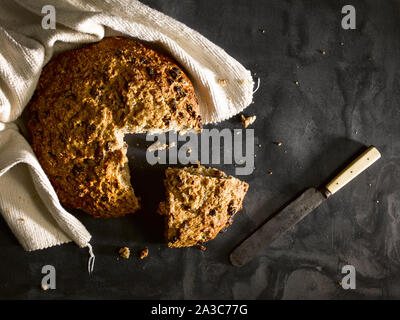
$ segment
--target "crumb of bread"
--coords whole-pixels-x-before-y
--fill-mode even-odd
[[[200,250],[205,251],[206,251],[206,247],[202,245],[201,247],[200,245]]]
[[[326,55],[326,51],[324,50],[322,50],[321,53],[322,55]]]
[[[161,144],[160,141],[158,141],[154,143],[147,148],[147,152],[153,152],[158,150],[159,151],[168,149],[168,145],[166,144]]]
[[[281,142],[276,142],[275,144],[278,146],[282,146],[283,143]]]
[[[141,251],[140,254],[140,259],[143,259],[147,257],[149,253],[149,249],[147,247]]]
[[[130,249],[127,247],[122,247],[121,249],[120,247],[119,253],[121,257],[125,259],[129,259],[130,255]]]
[[[295,83],[298,87],[299,85],[299,81],[295,81]]]
[[[49,289],[47,285],[43,284],[42,283],[41,288],[44,292],[45,291]]]
[[[241,120],[244,127],[246,128],[250,125],[254,123],[256,119],[256,116],[245,117],[242,113],[241,118]]]
[[[218,82],[219,85],[223,87],[225,87],[227,85],[228,81],[229,80],[223,79],[219,79]]]

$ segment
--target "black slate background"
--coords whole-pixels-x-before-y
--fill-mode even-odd
[[[88,251],[71,244],[35,252],[24,252],[4,222],[0,219],[0,298],[44,299],[48,298],[173,299],[260,299],[320,298],[325,299],[372,298],[400,298],[400,78],[399,69],[400,45],[400,3],[396,1],[350,1],[357,11],[357,30],[343,30],[340,25],[342,6],[350,3],[342,1],[170,0],[146,0],[145,3],[187,24],[223,48],[261,78],[261,87],[255,95],[255,103],[245,110],[246,115],[258,115],[254,125],[256,140],[255,170],[252,175],[241,177],[250,184],[250,191],[246,197],[244,207],[229,230],[207,245],[207,252],[195,248],[169,249],[162,242],[162,219],[153,212],[163,195],[161,182],[165,166],[150,166],[145,163],[145,136],[128,136],[133,183],[147,210],[125,218],[103,221],[79,213],[81,220],[92,234],[96,259],[95,272],[90,277],[87,273]],[[228,253],[265,219],[307,187],[321,185],[359,151],[372,143],[382,152],[382,159],[319,208],[245,267],[236,269],[228,263]],[[46,264],[55,265],[57,272],[57,289],[44,292],[40,289],[42,267]],[[341,269],[344,264],[353,264],[357,272],[357,290],[345,290],[337,283],[342,279]],[[116,253],[121,246],[131,246],[136,257],[122,261]],[[242,128],[239,116],[214,126],[218,128]],[[150,249],[149,257],[142,261],[136,255],[145,245]],[[216,166],[230,173],[234,173],[234,166]],[[283,141],[282,147],[274,146],[274,141]],[[141,148],[133,148],[140,142]]]

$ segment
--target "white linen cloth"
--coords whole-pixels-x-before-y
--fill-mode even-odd
[[[231,117],[241,111],[251,103],[254,83],[250,72],[223,50],[187,26],[135,0],[90,0],[37,0],[33,1],[19,0],[2,0],[0,4],[0,212],[24,249],[28,251],[42,249],[72,241],[81,247],[91,247],[89,243],[91,236],[82,223],[62,207],[54,190],[28,143],[18,129],[16,122],[30,99],[36,86],[42,68],[56,53],[79,46],[85,43],[100,41],[104,36],[123,35],[155,43],[168,51],[188,72],[194,84],[201,110],[202,117],[205,123],[214,123]],[[44,5],[53,5],[56,11],[56,29],[46,30],[42,28],[42,20],[46,13],[41,13]]]

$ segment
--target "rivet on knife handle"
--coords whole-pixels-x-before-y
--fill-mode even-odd
[[[324,187],[329,191],[330,194],[334,194],[357,176],[371,165],[381,157],[380,152],[373,146],[371,146],[353,161],[333,179]]]

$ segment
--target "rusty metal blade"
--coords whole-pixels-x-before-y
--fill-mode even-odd
[[[309,188],[301,195],[273,217],[265,223],[251,235],[235,249],[234,249],[230,255],[230,261],[235,266],[241,266],[247,263],[262,249],[266,247],[284,233],[294,226],[324,201],[327,199],[323,193],[314,188]]]

